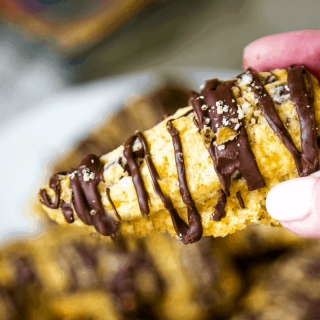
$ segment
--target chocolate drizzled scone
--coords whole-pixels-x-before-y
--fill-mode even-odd
[[[295,177],[308,175],[318,170],[318,152],[317,137],[320,133],[320,93],[318,81],[301,66],[292,66],[292,68],[259,73],[251,68],[231,81],[208,80],[199,93],[191,92],[190,97],[191,106],[181,109],[144,133],[138,131],[121,146],[113,151],[100,157],[90,154],[85,156],[78,167],[52,176],[49,183],[40,193],[40,200],[49,216],[62,225],[70,224],[87,228],[89,232],[97,232],[105,236],[114,235],[119,229],[122,234],[140,235],[168,230],[172,234],[176,234],[183,243],[197,242],[203,235],[223,236],[244,228],[249,224],[278,226],[279,222],[271,218],[266,209],[265,201],[267,193],[275,184]]]
[[[163,235],[141,239],[116,238],[113,242],[107,243],[96,237],[87,236],[87,230],[57,227],[36,239],[20,240],[2,247],[0,253],[0,320],[26,319],[35,320],[89,319],[93,320],[112,319],[207,319],[210,314],[229,315],[234,305],[241,285],[239,277],[232,264],[228,262],[222,250],[213,246],[212,238],[193,246],[186,253],[177,239]]]
[[[238,307],[238,311],[229,319],[236,320],[270,320],[277,319],[300,320],[315,320],[320,318],[320,292],[319,288],[320,282],[320,245],[317,239],[308,243],[308,245],[289,253],[283,255],[268,269],[264,266],[260,271],[260,276]]]

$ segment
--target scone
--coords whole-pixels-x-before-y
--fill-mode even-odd
[[[37,238],[17,240],[8,245],[2,246],[0,253],[0,320],[24,319],[33,320],[91,319],[95,320],[110,319],[207,319],[213,314],[223,316],[230,315],[241,288],[241,280],[237,272],[222,250],[213,246],[213,238],[208,238],[192,247],[185,247],[175,238],[161,234],[143,239],[131,238],[115,238],[108,243],[96,237],[88,236],[85,229],[56,227]]]
[[[77,168],[54,174],[45,188],[40,191],[39,198],[49,217],[63,225],[76,225],[109,237],[119,231],[123,234],[140,235],[167,230],[178,237],[184,244],[198,241],[203,235],[224,236],[244,228],[249,224],[280,226],[279,222],[271,218],[266,209],[265,200],[268,192],[275,184],[295,177],[308,175],[318,170],[318,150],[317,137],[320,133],[320,97],[319,82],[302,66],[293,66],[288,69],[259,73],[251,68],[230,81],[208,80],[199,93],[191,92],[190,97],[191,106],[181,109],[144,133],[138,131],[120,147],[100,157],[90,154],[85,156]]]
[[[320,248],[318,240],[314,240],[298,250],[288,253],[280,257],[267,271],[265,267],[261,268],[260,275],[255,284],[250,290],[238,307],[238,311],[229,319],[236,320],[245,320],[249,319],[260,320],[286,319],[291,320],[315,320],[320,318],[320,292],[319,288],[320,282],[319,270],[320,260]]]

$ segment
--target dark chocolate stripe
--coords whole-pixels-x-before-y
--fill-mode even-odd
[[[61,208],[64,216],[67,223],[70,224],[74,222],[74,211],[72,207],[71,203],[66,203],[68,202],[63,201],[61,205]]]
[[[55,191],[55,199],[54,203],[51,203],[49,200],[45,189],[42,189],[40,192],[41,198],[42,196],[43,201],[41,201],[43,204],[52,209],[56,209],[59,207],[60,199],[60,187],[59,178],[58,174],[55,174],[50,178],[49,187]]]
[[[82,222],[88,225],[93,225],[100,234],[107,236],[114,234],[118,229],[118,225],[112,218],[107,216],[105,212],[101,201],[101,197],[97,189],[98,185],[102,179],[99,168],[100,166],[100,161],[98,157],[89,153],[82,160],[79,167],[69,172],[69,174],[74,174],[70,178],[70,187],[73,192],[73,206],[78,216]],[[70,204],[63,202],[62,205],[62,210],[66,220],[69,224],[74,221],[73,210]],[[87,181],[84,180],[84,173],[81,171],[86,168],[95,176]],[[51,188],[55,186],[51,181],[55,181],[57,174],[54,174],[50,180]],[[44,202],[45,205],[48,205]]]
[[[219,193],[219,197],[217,201],[216,205],[214,205],[215,210],[213,214],[212,215],[212,220],[215,221],[219,221],[226,216],[225,208],[226,206],[227,200],[225,192],[221,189],[217,192]]]
[[[240,208],[242,209],[246,208],[245,207],[241,194],[241,192],[239,191],[236,193],[238,201],[240,205]]]
[[[301,133],[303,133],[301,140],[304,147],[301,153],[297,150],[288,132],[279,117],[275,109],[272,101],[262,83],[257,73],[254,69],[250,68],[246,71],[252,74],[254,86],[252,86],[255,95],[259,101],[260,107],[266,119],[270,126],[292,155],[296,164],[298,172],[300,176],[306,176],[316,171],[318,166],[318,161],[315,161],[314,156],[314,152],[318,150],[316,139],[315,124],[313,106],[313,101],[307,97],[301,99],[304,94],[305,90],[301,89],[304,84],[302,75],[302,71],[299,71],[296,66],[290,74],[288,74],[288,81],[290,77],[290,95],[296,99],[296,106],[300,122],[300,126],[303,126]],[[304,112],[301,110],[307,109],[306,100],[312,110]],[[308,123],[312,124],[308,131],[308,129],[304,126]],[[304,105],[300,105],[303,100]],[[310,164],[309,158],[312,159]],[[298,90],[298,93],[293,91]],[[307,144],[312,146],[306,146]]]
[[[179,135],[179,131],[174,127],[171,119],[167,123],[167,129],[170,134],[172,138],[174,148],[175,156],[175,160],[177,168],[180,191],[183,201],[187,206],[189,227],[187,230],[187,234],[182,236],[187,238],[189,243],[195,242],[199,240],[202,236],[202,229],[201,218],[199,213],[192,198],[190,191],[188,187],[186,177],[186,173],[183,156],[181,143]]]
[[[106,196],[111,205],[113,209],[115,214],[119,220],[119,221],[123,221],[122,220],[118,212],[117,211],[117,210],[110,196],[110,189],[108,188],[106,188]]]
[[[238,118],[237,106],[230,87],[234,86],[234,81],[222,82],[217,79],[212,79],[207,81],[200,95],[195,92],[191,92],[191,102],[199,121],[200,128],[203,129],[207,126],[206,118],[210,118],[210,127],[215,134],[218,128],[223,126],[223,119],[229,122],[228,126],[238,132],[238,136],[234,139],[225,143],[225,150],[219,150],[217,146],[211,143],[208,150],[213,160],[215,170],[219,178],[225,193],[229,197],[229,190],[231,182],[231,175],[238,169],[246,181],[249,190],[252,191],[264,187],[265,184],[255,160],[248,141],[247,134],[244,128],[241,120],[238,120],[241,127],[235,130],[237,124],[229,121],[233,118]],[[216,104],[219,100],[229,107],[229,111],[222,114],[218,114]],[[204,104],[208,106],[207,111],[201,108]]]
[[[84,157],[81,162],[79,167],[75,170],[78,172],[73,179],[70,179],[70,185],[73,191],[73,204],[76,212],[81,220],[86,224],[93,225],[100,234],[107,236],[114,234],[118,229],[118,225],[112,218],[107,216],[103,207],[100,195],[97,188],[101,180],[100,167],[100,161],[97,156],[90,154]],[[84,181],[84,175],[82,171],[84,167],[89,169],[96,176],[88,181]]]
[[[160,178],[152,161],[145,138],[142,133],[138,132],[137,136],[142,144],[145,156],[144,157],[148,166],[153,184],[154,189],[156,194],[160,197],[163,203],[165,208],[169,211],[173,224],[175,230],[181,241],[185,244],[192,243],[197,241],[201,239],[202,235],[202,226],[200,220],[200,226],[195,217],[189,215],[189,209],[188,212],[189,223],[190,227],[181,219],[178,213],[174,207],[170,198],[164,195],[158,182]]]
[[[137,194],[138,200],[139,205],[141,212],[144,216],[148,216],[149,212],[150,212],[148,204],[148,195],[143,182],[142,178],[140,174],[139,167],[136,162],[134,156],[132,149],[133,144],[137,136],[136,134],[135,134],[128,139],[125,144],[123,153],[128,163],[132,177],[133,183]]]
[[[317,136],[315,118],[313,85],[310,73],[302,66],[294,66],[289,69],[288,74],[288,86],[290,90],[291,99],[293,102],[299,118],[301,135],[301,148],[302,150],[301,155],[303,162],[311,169],[315,169],[312,172],[316,171],[318,167],[318,155]],[[309,96],[305,87],[304,78],[303,76],[306,72],[309,89]]]

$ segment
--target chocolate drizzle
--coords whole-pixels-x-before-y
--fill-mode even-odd
[[[132,176],[133,183],[136,190],[139,205],[141,212],[144,216],[148,216],[149,212],[150,212],[148,204],[148,195],[146,190],[141,176],[140,173],[138,164],[137,164],[132,150],[133,144],[137,136],[136,134],[132,136],[126,141],[126,142],[124,146],[124,150],[123,154],[127,160],[129,168],[130,168],[130,172]]]
[[[241,193],[239,190],[236,194],[238,201],[240,205],[240,208],[242,209],[246,208],[245,207],[241,194]]]
[[[89,153],[82,160],[79,167],[69,172],[70,178],[70,186],[73,191],[73,198],[72,200],[73,206],[80,220],[87,225],[93,225],[100,234],[107,236],[114,234],[118,229],[118,225],[112,218],[107,216],[105,212],[101,201],[101,197],[97,189],[102,177],[100,173],[100,161],[98,157]],[[70,223],[74,222],[73,210],[71,205],[63,201],[61,208],[67,222]],[[56,200],[54,205],[56,205],[56,201],[60,198],[59,189],[60,191],[60,185],[57,186],[58,182],[58,174],[54,174],[50,180],[50,187],[56,190]],[[46,195],[45,190],[41,190],[41,195],[44,199],[43,204],[44,204],[51,208]],[[57,208],[59,205],[59,200],[57,203]]]
[[[301,156],[303,163],[305,163],[307,167],[316,171],[318,167],[318,155],[317,136],[315,120],[314,101],[313,85],[310,73],[302,66],[293,66],[289,69],[288,76],[288,84],[291,94],[291,98],[295,106],[299,118],[301,135],[301,150],[302,148]],[[305,87],[303,74],[306,73],[309,87],[309,96]]]
[[[51,203],[49,200],[45,189],[40,190],[40,194],[43,200],[44,201],[41,201],[43,204],[52,209],[56,209],[59,207],[60,197],[60,189],[59,176],[58,174],[54,174],[50,179],[49,185],[51,189],[53,189],[55,192],[55,199],[54,203]]]
[[[175,230],[181,241],[185,244],[196,242],[202,238],[202,227],[200,219],[200,216],[197,211],[190,194],[191,201],[187,200],[186,195],[182,197],[184,202],[188,205],[188,218],[190,227],[182,220],[174,207],[170,198],[164,195],[158,182],[160,178],[150,156],[145,137],[141,132],[138,132],[128,140],[125,145],[127,146],[125,156],[129,164],[137,194],[139,199],[139,194],[146,195],[146,191],[133,155],[132,151],[130,152],[134,141],[137,136],[140,141],[144,152],[144,158],[147,164],[153,184],[154,191],[161,199],[165,208],[169,211]],[[147,198],[147,196],[139,200],[142,202]],[[137,171],[132,163],[136,164]],[[139,174],[139,178],[137,178],[137,174]],[[190,205],[185,202],[186,200]],[[140,201],[139,203],[141,209]],[[145,203],[143,203],[144,207]]]
[[[266,186],[262,177],[249,144],[247,134],[242,121],[238,115],[242,111],[237,105],[232,92],[232,87],[236,86],[236,80],[225,82],[215,79],[207,81],[200,94],[191,91],[190,97],[193,108],[180,116],[184,118],[195,111],[197,118],[193,117],[194,124],[205,139],[206,146],[213,161],[214,168],[222,185],[212,218],[215,221],[220,221],[226,214],[225,209],[231,181],[243,177],[246,181],[249,192]],[[316,171],[318,167],[318,147],[313,100],[314,94],[311,76],[303,66],[291,66],[288,73],[288,87],[285,86],[282,93],[290,96],[296,108],[300,123],[302,152],[298,151],[284,125],[281,121],[267,92],[256,71],[250,68],[246,71],[247,75],[251,75],[253,79],[250,85],[256,97],[259,101],[260,107],[268,123],[293,156],[300,176],[306,176]],[[137,195],[139,207],[143,216],[147,217],[150,212],[148,200],[149,196],[144,184],[139,167],[141,158],[145,160],[149,170],[155,194],[159,197],[170,214],[175,231],[184,244],[197,242],[201,238],[203,233],[200,215],[191,196],[187,183],[186,174],[179,132],[172,124],[174,120],[167,121],[167,129],[171,136],[174,148],[180,191],[183,201],[187,205],[188,217],[188,224],[181,219],[170,198],[163,194],[158,181],[160,178],[150,156],[146,140],[142,133],[138,131],[125,142],[123,154],[128,163],[120,163],[132,178]],[[102,179],[102,174],[100,170],[100,159],[96,156],[90,154],[84,157],[79,167],[67,173],[70,177],[70,186],[73,191],[72,204],[62,201],[61,206],[65,218],[68,223],[74,222],[74,209],[78,216],[85,224],[94,226],[100,234],[113,236],[118,229],[118,224],[105,213],[97,187]],[[58,208],[60,203],[60,191],[59,174],[55,174],[50,178],[49,186],[55,193],[55,201],[51,204],[45,189],[41,189],[42,203],[48,207],[54,209]],[[225,139],[215,140],[222,127],[229,128],[223,132],[237,134]],[[110,196],[110,191],[107,187],[106,196],[112,207],[115,215],[121,222],[121,218]],[[278,80],[273,74],[265,79],[265,84]],[[236,194],[241,208],[245,207],[239,190]],[[304,83],[304,74],[307,77],[309,87],[307,91]],[[142,147],[133,151],[140,140]]]
[[[68,202],[63,201],[61,205],[61,208],[64,216],[67,223],[70,224],[74,222],[74,212],[71,203],[66,203]]]
[[[100,167],[100,161],[97,156],[90,154],[84,157],[81,162],[79,167],[74,171],[75,175],[70,178],[70,186],[73,191],[73,205],[77,214],[84,224],[93,225],[98,232],[103,235],[108,236],[115,233],[118,229],[118,225],[112,218],[107,216],[105,212],[101,201],[101,197],[97,189],[98,186],[101,180]]]
[[[183,156],[181,143],[179,135],[179,131],[174,127],[170,119],[167,123],[167,129],[170,134],[172,138],[174,148],[175,156],[175,160],[177,168],[180,191],[184,203],[187,205],[188,215],[189,228],[184,224],[180,222],[176,221],[176,224],[180,224],[180,228],[182,231],[182,239],[186,239],[188,242],[186,243],[192,243],[197,241],[201,239],[202,235],[202,229],[201,218],[199,213],[192,198],[190,191],[188,187],[186,177],[186,173]]]
[[[259,101],[260,107],[267,121],[278,137],[284,144],[292,155],[296,164],[299,176],[306,176],[316,171],[318,167],[318,153],[317,138],[315,126],[315,117],[313,105],[313,91],[311,78],[309,73],[305,70],[303,66],[295,66],[290,69],[288,73],[288,85],[291,97],[294,103],[300,120],[302,153],[300,153],[295,146],[288,132],[279,117],[275,109],[272,101],[262,83],[256,71],[249,67],[247,71],[253,76],[253,85],[252,87],[255,95]],[[305,71],[308,75],[309,89],[310,92],[308,97],[304,84],[303,74]]]
[[[123,221],[122,220],[118,212],[117,211],[117,210],[110,196],[110,189],[108,188],[106,188],[106,196],[111,205],[113,209],[115,214],[119,220],[119,221]]]
[[[225,192],[221,189],[217,192],[219,193],[219,197],[217,201],[216,205],[214,205],[215,210],[213,214],[212,215],[212,220],[215,221],[219,221],[226,216],[225,208],[226,206],[227,200]]]
[[[230,119],[238,118],[237,111],[237,106],[230,88],[234,85],[234,81],[222,82],[217,79],[207,80],[205,87],[201,90],[201,95],[195,92],[191,92],[190,96],[192,105],[197,115],[201,130],[209,126],[205,120],[210,119],[210,126],[215,135],[218,128],[223,127],[225,123],[228,123],[228,127],[237,132],[238,136],[234,139],[225,143],[225,148],[220,150],[215,144],[211,143],[208,150],[213,160],[215,170],[219,178],[225,193],[229,196],[229,190],[231,182],[231,176],[238,169],[246,181],[249,190],[252,191],[264,187],[265,184],[256,163],[248,141],[247,134],[241,121],[239,120],[240,126],[230,121]],[[228,107],[228,111],[221,114],[217,110],[217,105],[220,101]],[[208,108],[201,108],[204,104]]]

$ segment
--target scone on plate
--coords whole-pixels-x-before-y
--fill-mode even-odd
[[[208,80],[199,93],[190,92],[190,106],[180,109],[174,115],[169,116],[151,129],[144,132],[137,131],[120,147],[100,157],[90,154],[85,156],[78,167],[54,174],[45,188],[40,191],[39,199],[50,218],[63,225],[78,226],[106,237],[119,232],[130,235],[139,235],[167,231],[176,236],[184,243],[196,243],[203,235],[224,236],[244,228],[251,223],[269,226],[280,226],[279,222],[268,215],[265,201],[268,191],[277,183],[300,176],[306,176],[318,170],[318,149],[317,138],[320,134],[320,93],[318,81],[302,66],[293,66],[287,69],[259,73],[251,68],[230,81]]]

